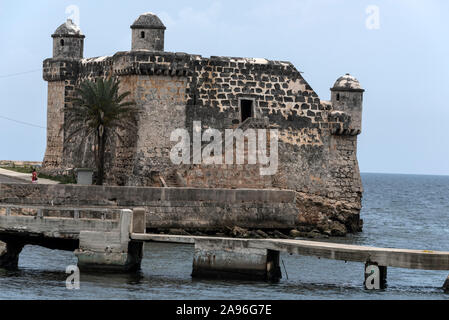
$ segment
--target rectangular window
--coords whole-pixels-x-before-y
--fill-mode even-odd
[[[241,99],[240,102],[240,110],[241,122],[243,122],[247,119],[253,117],[254,117],[254,101],[249,99]]]

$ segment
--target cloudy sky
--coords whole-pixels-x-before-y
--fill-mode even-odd
[[[0,0],[0,96],[0,159],[21,160],[42,160],[45,149],[46,103],[47,95],[46,84],[42,79],[42,61],[52,55],[51,35],[60,24],[75,14],[85,35],[85,57],[102,56],[130,49],[131,35],[129,27],[139,14],[150,11],[158,14],[166,26],[166,50],[208,55],[255,57],[291,61],[301,72],[322,99],[329,100],[329,89],[338,77],[348,72],[358,78],[365,90],[363,121],[363,132],[359,139],[358,158],[362,172],[433,174],[449,175],[449,110],[447,95],[449,88],[449,2],[444,0],[436,1],[395,0],[385,1],[342,0],[212,1],[135,1],[12,1]]]

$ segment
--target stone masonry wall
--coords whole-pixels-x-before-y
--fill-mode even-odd
[[[48,206],[56,209],[60,206],[71,207],[85,207],[94,208],[99,206],[115,208],[131,208],[142,207],[146,209],[147,228],[156,228],[167,229],[176,228],[200,230],[209,230],[235,227],[261,229],[283,229],[294,228],[296,224],[298,213],[295,203],[295,193],[291,191],[271,190],[249,190],[173,188],[112,187],[60,185],[22,184],[0,184],[0,204]]]
[[[170,151],[173,145],[170,141],[171,132],[179,128],[184,128],[186,114],[185,112],[186,98],[185,93],[187,82],[186,77],[154,76],[136,76],[135,82],[134,99],[137,103],[140,113],[138,122],[139,128],[135,158],[132,177],[128,180],[128,185],[148,185],[152,170],[168,174],[173,166],[170,160]]]
[[[49,59],[44,62],[44,78],[49,81],[65,81],[65,105],[69,104],[69,97],[82,79],[112,76],[120,77],[123,85],[121,89],[130,91],[140,110],[135,119],[139,129],[136,136],[128,136],[126,145],[115,143],[108,151],[108,184],[153,186],[155,173],[167,179],[171,175],[181,176],[180,185],[196,187],[259,188],[275,188],[296,190],[298,198],[304,200],[298,204],[304,227],[314,228],[318,223],[324,231],[330,225],[338,223],[347,231],[356,231],[360,229],[359,214],[361,203],[361,185],[356,156],[356,137],[345,133],[350,126],[351,118],[334,110],[332,104],[321,100],[294,66],[288,62],[270,61],[263,59],[254,59],[215,57],[208,58],[180,53],[132,51],[118,53],[113,56],[81,60],[77,63]],[[209,128],[222,130],[237,127],[240,122],[239,99],[254,99],[256,118],[268,119],[266,129],[279,129],[279,169],[274,176],[262,179],[257,176],[257,167],[230,165],[180,167],[172,166],[168,153],[175,143],[170,142],[170,134],[176,128],[186,128],[191,134],[194,121],[201,121],[203,131]],[[89,146],[82,152],[76,152],[73,147],[80,144],[75,141],[64,144],[64,166],[78,166],[89,162]]]
[[[62,151],[63,153],[63,131],[61,131],[64,120],[64,89],[65,85],[63,81],[48,82],[48,94],[47,117],[47,146],[43,163],[44,166],[49,167],[61,167],[63,163]]]

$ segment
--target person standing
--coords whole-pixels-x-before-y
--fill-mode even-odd
[[[32,175],[32,183],[37,183],[38,179],[36,170],[34,169],[33,168]]]

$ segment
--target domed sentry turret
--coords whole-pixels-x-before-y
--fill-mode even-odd
[[[164,34],[166,28],[162,22],[155,14],[151,13],[146,13],[141,15],[131,26],[132,32],[132,51],[140,50],[159,51],[164,51]]]
[[[358,80],[348,73],[347,74],[337,79],[334,85],[331,89],[331,100],[334,111],[341,111],[350,116],[351,118],[350,126],[348,131],[352,134],[360,134],[362,125],[362,114],[363,94],[365,90],[362,88]]]
[[[62,58],[83,59],[83,54],[84,40],[85,36],[81,32],[80,28],[69,19],[65,23],[58,27],[55,32],[52,36],[53,40],[53,58]]]

